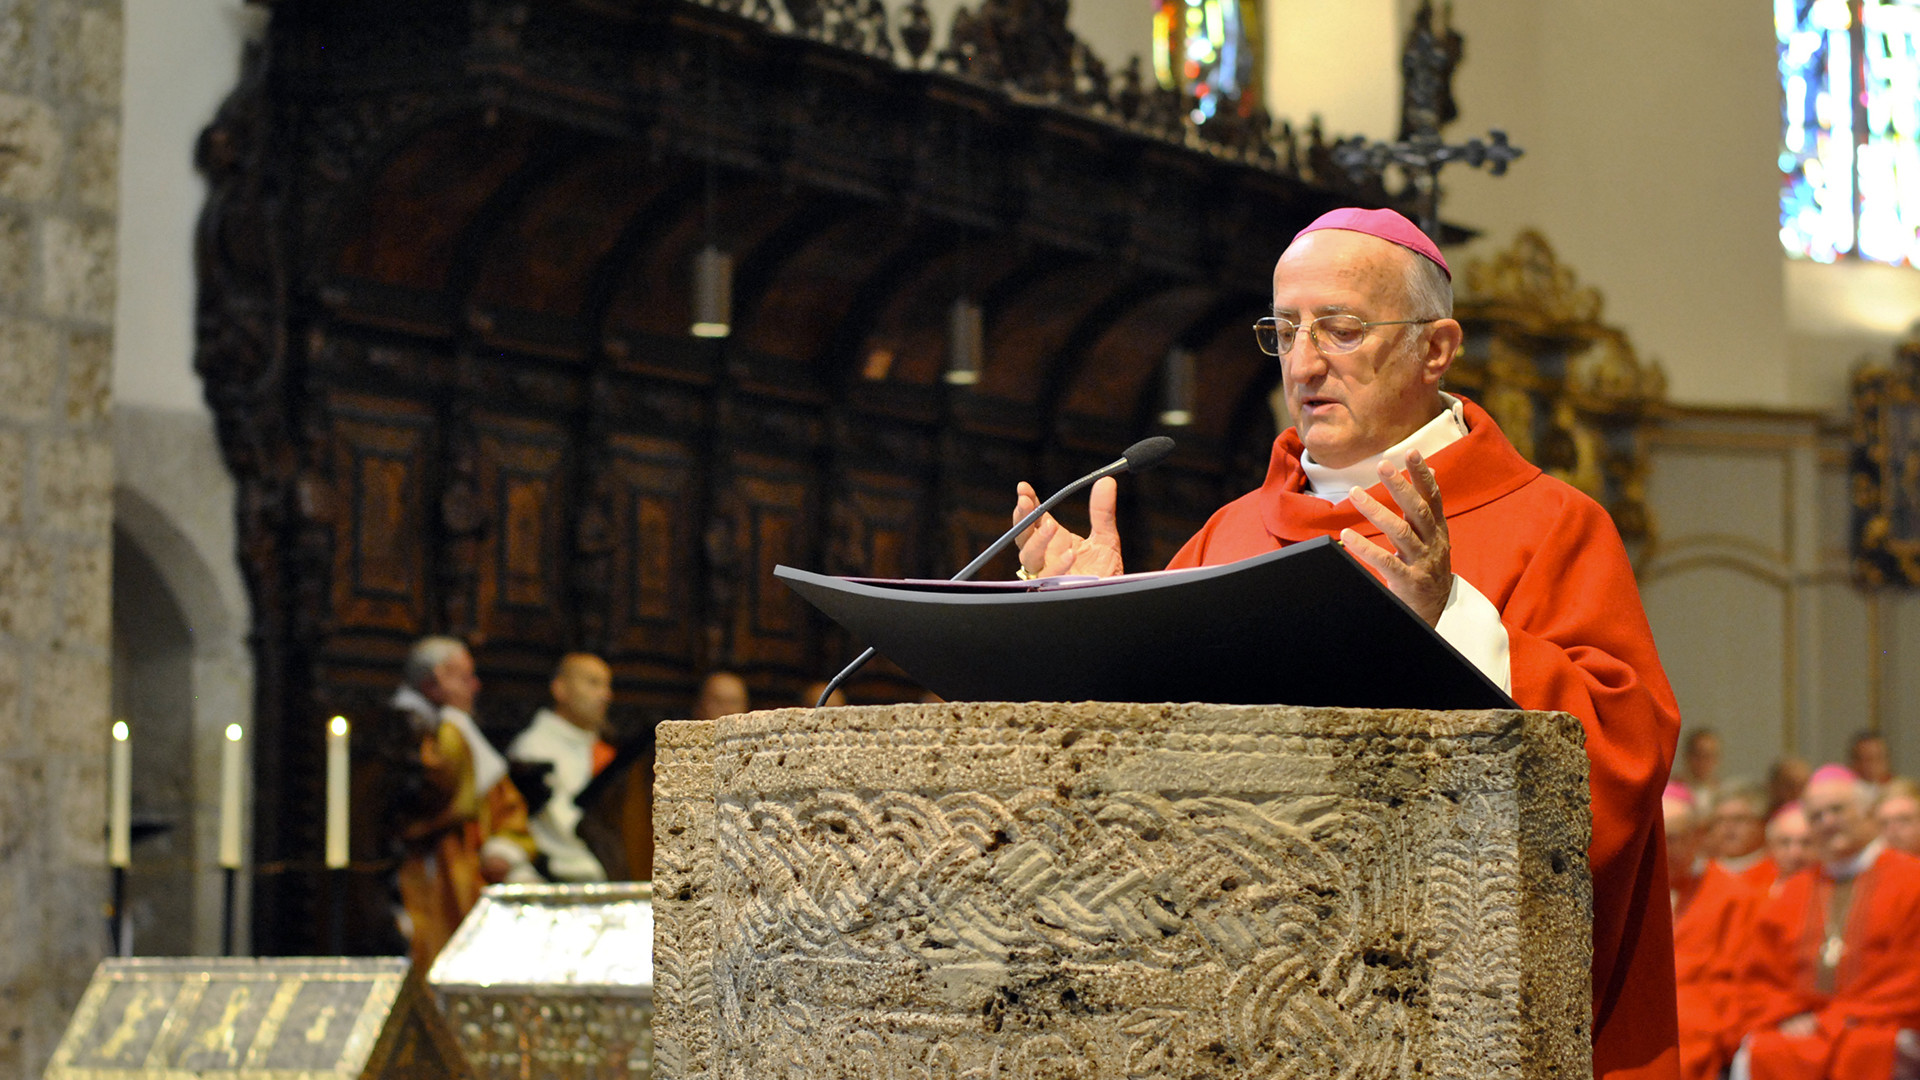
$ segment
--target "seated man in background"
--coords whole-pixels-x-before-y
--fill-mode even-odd
[[[459,639],[433,636],[419,640],[407,654],[403,683],[388,703],[409,722],[417,739],[424,782],[402,812],[400,827],[404,853],[397,877],[416,969],[424,972],[479,896],[484,883],[542,881],[531,862],[537,850],[529,832],[526,803],[507,776],[508,764],[479,730],[471,714],[480,685],[471,654]]]
[[[612,694],[610,667],[598,657],[584,652],[564,655],[549,685],[552,707],[539,709],[529,726],[510,744],[508,756],[515,761],[550,763],[550,796],[529,824],[544,864],[546,877],[566,882],[598,882],[608,878],[602,865],[576,831],[582,813],[575,800],[591,779],[614,759],[615,749],[602,738]]]
[[[1769,861],[1773,864],[1774,878],[1768,889],[1769,894],[1778,892],[1782,882],[1815,863],[1815,853],[1812,835],[1801,804],[1795,801],[1782,806],[1770,819],[1766,828],[1766,846]]]
[[[1771,884],[1777,871],[1773,862],[1767,858],[1765,827],[1765,794],[1751,783],[1731,783],[1723,786],[1708,818],[1705,843],[1706,853],[1722,870],[1739,877],[1760,891],[1765,891]]]
[[[1860,780],[1870,801],[1878,799],[1884,785],[1893,778],[1890,749],[1884,736],[1875,731],[1865,730],[1855,734],[1850,743],[1848,766]]]
[[[748,689],[743,679],[731,671],[720,670],[709,673],[701,682],[691,718],[695,720],[711,720],[726,716],[748,712],[751,708]]]
[[[1701,860],[1696,853],[1711,831],[1702,827],[1690,792],[1684,785],[1670,784],[1662,799],[1674,914],[1674,945],[1681,1072],[1687,1080],[1714,1080],[1726,1066],[1734,1049],[1724,1037],[1733,1020],[1734,984],[1741,943],[1762,892],[1713,860]],[[1727,801],[1724,795],[1715,816]]]
[[[1690,731],[1682,741],[1680,762],[1683,767],[1675,779],[1688,789],[1694,800],[1695,811],[1703,821],[1712,813],[1719,799],[1721,786],[1720,770],[1722,743],[1715,729],[1703,727]]]
[[[820,703],[820,696],[829,684],[825,679],[808,684],[802,691],[799,701],[800,707],[842,707],[848,705],[849,701],[843,688],[836,688],[824,703]]]
[[[1800,799],[1810,774],[1810,768],[1804,760],[1795,756],[1787,755],[1777,760],[1770,769],[1768,776],[1768,814],[1770,818],[1783,807]]]
[[[1817,771],[1809,782],[1803,803],[1820,865],[1786,880],[1756,915],[1741,971],[1742,1016],[1736,1028],[1747,1033],[1732,1074],[1753,1080],[1888,1080],[1894,1073],[1903,1031],[1920,1028],[1920,859],[1890,849],[1876,835],[1860,779],[1843,766],[1829,765]]]
[[[1909,779],[1896,777],[1885,785],[1875,806],[1873,816],[1881,836],[1890,848],[1920,857],[1920,785]]]

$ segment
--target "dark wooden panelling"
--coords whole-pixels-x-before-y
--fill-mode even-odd
[[[693,583],[699,579],[697,552],[699,502],[696,474],[690,449],[673,441],[636,435],[619,435],[610,442],[609,465],[620,527],[615,583],[615,616],[610,651],[692,671],[698,662]]]
[[[564,641],[568,635],[568,606],[562,570],[565,559],[565,515],[568,502],[566,436],[556,425],[488,416],[477,419],[480,489],[485,505],[483,512],[492,524],[477,578],[477,634],[489,641]]]
[[[407,634],[419,633],[427,623],[425,550],[420,541],[427,527],[425,472],[429,469],[432,417],[416,403],[353,397],[335,403],[335,475],[344,481],[347,498],[334,543],[332,617],[339,625]]]

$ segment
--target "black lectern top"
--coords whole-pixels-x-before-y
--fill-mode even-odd
[[[1045,579],[1017,582],[890,581],[834,577],[778,566],[774,575],[935,693],[949,700],[1185,702],[1428,709],[1512,709],[1518,706],[1329,536],[1231,564],[1103,579]]]

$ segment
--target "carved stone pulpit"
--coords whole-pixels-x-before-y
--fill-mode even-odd
[[[1590,1074],[1590,823],[1581,725],[1564,713],[1375,711],[1198,705],[975,703],[763,712],[660,728],[656,846],[656,1056],[661,1077],[1057,1076],[1062,1077],[1570,1077]]]

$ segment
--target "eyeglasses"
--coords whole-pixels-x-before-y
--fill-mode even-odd
[[[1378,326],[1434,323],[1438,318],[1375,321],[1369,322],[1349,314],[1328,314],[1303,324],[1315,348],[1324,354],[1344,354],[1358,348],[1365,338],[1368,329]],[[1257,343],[1263,352],[1280,358],[1290,353],[1302,324],[1276,317],[1262,317],[1253,326]]]

